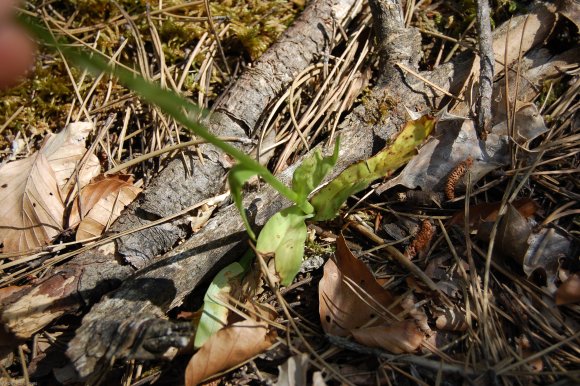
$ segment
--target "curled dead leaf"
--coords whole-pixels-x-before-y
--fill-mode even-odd
[[[69,218],[69,226],[73,227],[77,225],[79,226],[76,237],[77,241],[100,236],[108,224],[112,223],[120,214],[123,209],[136,198],[142,189],[134,186],[132,177],[128,175],[117,175],[113,176],[102,177],[82,189],[79,197],[74,201]]]
[[[532,227],[525,217],[521,215],[517,209],[512,205],[508,204],[507,210],[500,222],[497,231],[497,235],[495,239],[495,243],[499,251],[501,251],[502,255],[507,256],[520,263],[523,263],[523,258],[529,246],[528,239],[532,232]]]
[[[359,343],[369,347],[377,347],[386,350],[395,354],[410,353],[415,351],[420,347],[426,335],[421,331],[414,320],[405,320],[388,326],[377,326],[364,328],[360,329],[352,330],[352,334],[355,340]]]
[[[545,227],[536,232],[532,233],[528,240],[529,247],[523,257],[523,269],[525,274],[529,277],[536,272],[541,274],[545,277],[547,289],[551,293],[555,293],[557,289],[556,284],[558,277],[558,269],[562,262],[574,255],[574,250],[571,239],[565,234],[554,228],[549,227]]]
[[[0,201],[2,205],[0,209],[0,241],[3,245],[3,253],[20,252],[30,250],[47,244],[62,231],[64,207],[58,187],[55,175],[44,154],[38,152],[30,157],[7,164],[0,168]]]
[[[277,335],[275,331],[268,328],[268,324],[264,321],[259,321],[248,319],[231,325],[220,330],[207,341],[191,359],[187,366],[185,376],[185,382],[187,386],[197,385],[205,379],[220,372],[238,365],[268,349],[275,341]]]
[[[580,5],[578,1],[572,0],[560,0],[557,2],[558,8],[558,12],[564,16],[576,25],[576,26],[580,31]]]
[[[92,178],[96,177],[100,171],[100,163],[98,158],[93,154],[88,154],[84,160],[86,150],[85,143],[94,126],[91,122],[74,122],[69,124],[57,134],[47,137],[40,151],[45,155],[51,167],[54,171],[56,178],[63,200],[66,200],[75,187],[75,184],[69,183],[79,162],[83,159],[83,164],[74,177],[80,188],[82,188],[90,182]]]
[[[469,209],[469,223],[470,229],[478,229],[483,222],[492,223],[496,221],[499,213],[501,202],[496,202],[492,203],[483,203],[472,206]],[[525,218],[529,218],[535,214],[540,208],[538,204],[533,200],[529,198],[524,198],[513,201],[514,208]],[[448,222],[449,225],[463,225],[465,220],[465,210],[459,210]]]
[[[334,259],[329,259],[324,267],[324,274],[319,284],[319,313],[322,326],[326,333],[339,336],[348,336],[350,330],[362,327],[381,313],[380,308],[389,307],[393,300],[393,296],[388,291],[381,287],[365,264],[354,257],[348,248],[343,236],[337,238],[337,247]],[[397,308],[394,313],[399,312],[401,308]]]
[[[495,242],[495,253],[508,257],[521,264],[524,273],[529,277],[535,273],[539,273],[551,294],[556,291],[557,272],[562,260],[569,258],[573,253],[571,246],[571,241],[568,236],[554,228],[546,227],[536,230],[534,221],[530,218],[539,210],[539,205],[534,201],[528,198],[523,198],[508,204],[506,212],[499,222]],[[500,203],[483,203],[470,208],[469,219],[471,229],[477,228],[477,236],[480,240],[489,241],[492,228],[499,215]],[[450,219],[449,224],[463,224],[465,218],[462,210]]]

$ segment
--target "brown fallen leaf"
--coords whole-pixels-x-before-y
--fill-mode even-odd
[[[78,225],[76,237],[77,241],[83,240],[101,235],[108,224],[112,223],[120,214],[123,209],[136,198],[142,189],[134,186],[132,177],[128,175],[116,175],[114,176],[102,177],[82,189],[79,197],[74,201],[69,218],[69,226],[73,227]],[[80,214],[81,210],[83,215],[81,220]]]
[[[556,292],[556,304],[561,305],[573,303],[576,303],[580,301],[580,274],[576,273],[570,275],[566,281],[560,285]]]
[[[0,209],[0,240],[2,244],[4,253],[13,252],[20,252],[36,248],[47,244],[62,231],[64,207],[58,187],[55,175],[44,154],[38,152],[27,158],[7,164],[0,169],[0,201],[3,205]]]
[[[349,336],[350,330],[361,327],[378,315],[377,309],[381,307],[389,307],[393,300],[393,296],[388,291],[381,287],[365,264],[354,257],[347,246],[344,237],[340,236],[337,240],[337,249],[335,255],[336,262],[333,258],[328,260],[324,267],[324,274],[319,284],[319,313],[322,326],[325,332],[333,335],[342,336]],[[401,311],[399,307],[391,312],[397,313]]]
[[[561,0],[557,2],[558,8],[558,12],[575,24],[578,29],[580,29],[580,5],[578,1],[572,0]]]
[[[233,324],[220,330],[214,335],[210,337],[191,359],[186,369],[185,378],[185,382],[186,386],[191,386],[196,385],[205,379],[222,371],[238,365],[268,349],[275,341],[277,335],[275,331],[268,328],[268,324],[264,321],[259,321],[248,319]]]
[[[535,273],[540,273],[540,277],[545,277],[547,290],[551,293],[555,293],[557,290],[556,284],[558,280],[558,268],[567,260],[574,261],[575,257],[572,241],[569,235],[553,227],[545,227],[537,231],[532,233],[528,240],[528,248],[523,257],[523,263],[522,267],[525,274],[529,277]]]
[[[69,124],[57,134],[48,136],[43,145],[40,151],[45,155],[51,167],[54,171],[56,178],[63,199],[65,201],[76,184],[71,183],[67,184],[71,178],[75,177],[74,183],[78,182],[81,188],[88,184],[92,178],[97,176],[100,171],[100,163],[98,158],[93,154],[88,155],[77,176],[73,176],[75,169],[85,154],[86,150],[85,141],[95,126],[90,122],[74,122]]]
[[[483,203],[472,206],[469,209],[469,221],[470,229],[476,229],[484,222],[495,222],[498,216],[501,202],[495,202],[493,203]],[[529,198],[524,198],[513,201],[513,205],[522,216],[528,218],[534,215],[540,207],[535,201]],[[449,220],[448,225],[463,225],[465,218],[465,210],[460,210]]]
[[[355,340],[359,343],[369,347],[377,347],[386,350],[395,354],[410,353],[416,351],[420,346],[425,338],[425,334],[420,329],[414,320],[404,320],[391,325],[377,326],[352,330],[352,334]]]
[[[495,240],[495,254],[508,257],[520,264],[528,279],[536,272],[537,278],[541,278],[550,293],[554,294],[557,289],[556,285],[558,269],[562,261],[572,258],[573,252],[571,247],[572,241],[567,235],[552,227],[535,228],[535,223],[526,218],[522,213],[513,206],[508,204],[505,215],[500,220]],[[477,236],[481,239],[487,241],[493,224],[490,222],[480,223]]]
[[[511,258],[519,263],[523,263],[523,258],[529,246],[528,239],[532,233],[532,226],[527,220],[513,205],[508,204],[506,212],[499,223],[495,240],[495,245],[497,249],[503,255]],[[482,232],[478,232],[478,238],[486,239],[486,237],[481,237]]]

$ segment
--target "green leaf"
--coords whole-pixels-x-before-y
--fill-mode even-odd
[[[338,139],[335,144],[333,155],[324,158],[318,148],[311,156],[304,160],[300,166],[295,171],[293,175],[292,188],[298,195],[299,199],[306,199],[311,192],[319,185],[336,163],[338,158],[340,140]]]
[[[255,175],[257,175],[256,171],[248,168],[242,164],[238,164],[231,168],[228,175],[228,180],[231,194],[241,216],[247,231],[251,239],[255,241],[256,239],[255,235],[247,218],[242,198],[242,190],[245,182]]]
[[[274,253],[275,259],[275,263],[276,269],[281,279],[281,285],[289,285],[299,271],[304,253],[304,247],[307,234],[307,228],[304,220],[308,217],[298,206],[291,206],[277,213],[269,219],[260,233],[258,239],[256,247],[256,251],[266,254]]]
[[[227,297],[231,290],[231,281],[244,272],[244,268],[239,263],[235,262],[222,269],[213,279],[205,295],[204,299],[203,312],[198,324],[196,331],[194,343],[194,348],[199,348],[213,335],[218,331],[227,325],[229,309],[225,306],[228,304]]]
[[[301,207],[305,212],[312,213],[313,209],[309,202],[305,200],[299,200],[297,194],[279,180],[265,167],[239,149],[213,135],[209,130],[193,119],[203,111],[189,100],[170,90],[148,81],[134,71],[118,65],[110,65],[105,56],[97,52],[93,52],[90,54],[66,44],[53,36],[47,29],[41,26],[32,18],[25,16],[21,16],[20,21],[38,41],[48,46],[52,46],[61,51],[64,56],[76,65],[99,76],[102,72],[115,76],[122,84],[136,93],[144,100],[159,107],[164,112],[198,136],[217,147],[234,158],[247,169],[259,175],[269,184],[281,194]]]
[[[360,161],[348,167],[338,176],[327,185],[314,194],[310,201],[315,210],[314,220],[321,221],[334,218],[337,214],[340,207],[348,197],[368,187],[374,180],[388,176],[411,159],[416,153],[416,148],[423,142],[433,129],[435,124],[435,118],[426,115],[416,120],[409,121],[391,145],[382,150],[377,154],[367,160]]]

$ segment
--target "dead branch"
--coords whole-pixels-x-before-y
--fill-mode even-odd
[[[477,124],[480,136],[484,141],[491,128],[491,121],[492,117],[491,106],[491,102],[494,74],[494,55],[492,43],[490,12],[488,0],[477,0],[477,23],[479,35],[480,75],[479,80],[479,89],[477,119]]]
[[[180,305],[186,295],[195,287],[212,276],[220,268],[239,257],[245,249],[246,236],[241,222],[232,206],[220,211],[206,227],[165,256],[146,268],[93,308],[85,317],[67,351],[81,380],[92,375],[113,357],[124,357],[113,348],[102,343],[116,339],[118,326],[127,320],[147,318],[163,318],[166,311]],[[332,177],[351,163],[370,156],[378,141],[376,133],[383,137],[393,135],[407,118],[404,108],[420,111],[437,99],[433,90],[393,66],[391,61],[384,73],[392,72],[392,76],[382,78],[385,80],[372,91],[372,102],[360,106],[351,113],[341,126],[341,136],[343,145],[340,150],[339,163]],[[273,214],[288,204],[271,189],[266,186],[262,191],[248,195],[245,205],[256,214],[256,223],[259,227]],[[465,83],[465,78],[457,79],[458,73],[466,76],[465,61],[457,61],[452,64],[441,67],[426,76],[446,90]],[[394,102],[391,114],[379,123],[370,118],[373,106],[386,100]],[[397,55],[399,62],[414,69],[418,52],[409,49],[409,55]],[[397,29],[408,37],[416,32],[400,26],[389,31],[389,39],[396,41],[401,39],[396,34]],[[285,183],[289,181],[295,166],[286,170],[280,177]],[[396,55],[386,52],[383,60],[387,63]],[[101,336],[101,342],[94,342],[93,336]],[[393,16],[390,20],[396,22],[396,12],[389,12]],[[380,4],[375,4],[375,12],[382,9]],[[505,36],[496,36],[498,40]]]
[[[83,253],[66,263],[54,269],[32,287],[24,289],[5,299],[0,307],[0,322],[6,338],[26,339],[63,314],[73,312],[98,300],[101,296],[117,287],[138,268],[146,267],[158,256],[170,250],[178,240],[188,237],[187,220],[180,218],[123,237],[115,242],[119,256],[96,249]],[[272,101],[291,84],[293,78],[312,62],[314,58],[324,52],[332,35],[333,23],[343,23],[350,18],[349,12],[356,0],[319,0],[312,3],[296,21],[260,59],[252,68],[245,72],[226,94],[217,103],[208,123],[211,130],[217,136],[226,135],[246,139],[255,128]],[[109,235],[150,224],[155,220],[169,216],[219,193],[223,188],[226,172],[232,164],[218,149],[206,144],[199,149],[204,159],[202,164],[194,154],[188,153],[182,158],[176,156],[153,180],[140,199],[132,204],[112,226]]]

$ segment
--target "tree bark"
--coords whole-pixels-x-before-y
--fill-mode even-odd
[[[120,352],[116,346],[101,343],[120,340],[118,329],[128,321],[153,320],[163,318],[168,310],[180,305],[186,295],[201,283],[209,279],[222,267],[238,258],[245,250],[247,237],[235,208],[230,206],[222,210],[199,232],[152,265],[148,266],[95,306],[85,317],[67,352],[81,380],[96,373],[113,358],[139,358],[124,355],[128,350]],[[327,180],[335,176],[347,166],[358,160],[370,157],[376,150],[384,145],[384,140],[395,135],[402,124],[408,119],[405,108],[415,111],[422,111],[426,107],[433,107],[444,101],[428,86],[405,74],[393,64],[400,63],[412,68],[416,68],[418,53],[416,49],[389,51],[398,45],[384,44],[380,51],[383,75],[380,83],[372,91],[370,101],[356,108],[340,126],[341,146],[338,164]],[[247,196],[244,204],[256,214],[256,225],[261,226],[272,215],[289,204],[268,186]],[[445,65],[430,73],[423,75],[446,90],[457,91],[462,88],[473,62],[471,58]],[[390,15],[380,21],[384,32],[378,31],[378,36],[396,42],[417,40],[418,32],[411,28],[404,28],[392,4],[373,2],[374,13],[386,11]],[[392,109],[387,116],[377,120],[374,109],[386,101],[392,104]],[[295,165],[278,176],[286,183],[290,182]],[[496,35],[496,39],[504,40],[505,36]],[[100,336],[99,342],[94,342],[94,336]],[[169,347],[155,347],[159,351]],[[177,342],[179,336],[169,341]],[[135,352],[138,347],[132,347]]]
[[[180,240],[188,236],[188,222],[182,217],[123,237],[115,241],[118,255],[108,254],[96,249],[83,253],[61,266],[56,268],[32,287],[24,289],[3,300],[0,306],[0,337],[4,337],[3,341],[26,339],[63,314],[77,311],[83,306],[92,304],[104,294],[117,287],[138,268],[143,268],[151,264],[155,257],[167,252]],[[329,43],[334,23],[342,23],[348,20],[349,12],[357,0],[317,0],[307,7],[303,13],[269,50],[248,70],[216,104],[215,111],[209,119],[208,126],[214,135],[248,138],[256,128],[270,104],[290,85],[294,77],[308,66],[316,56],[322,54]],[[154,221],[181,211],[195,203],[216,195],[223,189],[226,173],[231,164],[221,151],[210,145],[203,145],[200,150],[204,159],[202,164],[193,153],[185,153],[185,158],[175,157],[154,179],[139,199],[131,205],[112,226],[109,235],[147,225]]]

